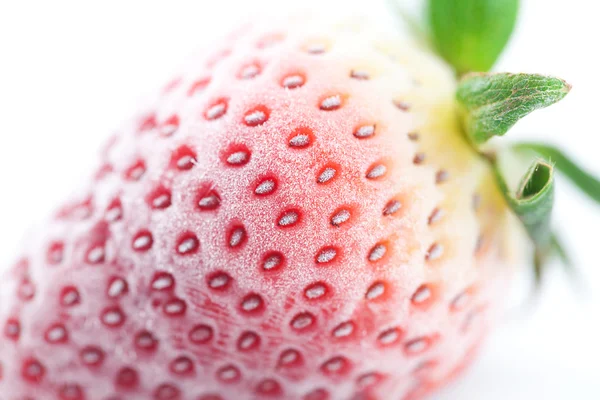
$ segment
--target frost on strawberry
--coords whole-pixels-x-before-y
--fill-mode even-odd
[[[0,283],[2,337],[0,341],[0,392],[18,398],[77,400],[89,399],[224,400],[267,398],[319,400],[361,398],[375,399],[420,398],[467,366],[488,330],[514,260],[512,218],[487,162],[475,152],[459,127],[454,98],[456,85],[452,70],[440,60],[405,39],[381,40],[379,35],[359,26],[331,25],[309,29],[299,22],[277,29],[252,28],[225,42],[215,53],[196,60],[159,95],[151,109],[144,109],[122,127],[105,151],[87,197],[70,202],[27,242],[23,257]]]

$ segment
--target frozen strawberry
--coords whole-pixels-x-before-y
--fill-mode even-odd
[[[99,168],[82,199],[69,200],[26,244],[23,257],[0,283],[0,391],[10,399],[121,400],[228,400],[270,398],[315,400],[418,398],[449,379],[470,360],[490,326],[516,255],[510,241],[520,238],[489,165],[465,139],[455,112],[455,74],[444,62],[405,39],[382,40],[376,35],[335,24],[311,29],[302,21],[281,27],[251,28],[227,41],[213,54],[198,58],[158,96],[152,108],[142,110],[123,126],[103,153]]]

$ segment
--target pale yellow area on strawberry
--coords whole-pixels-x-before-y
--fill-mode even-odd
[[[476,153],[464,135],[455,102],[456,79],[450,67],[424,49],[415,44],[389,41],[377,44],[377,48],[408,70],[418,84],[415,88],[402,96],[399,100],[410,104],[416,127],[415,132],[419,137],[418,144],[419,152],[425,155],[425,165],[430,159],[432,166],[448,172],[450,178],[446,184],[440,185],[440,189],[444,194],[444,201],[440,206],[454,211],[458,220],[473,210],[473,206],[477,206],[481,239],[487,250],[492,243],[502,249],[501,254],[511,263],[516,262],[522,254],[516,243],[525,239],[523,230],[517,225],[496,185],[494,176],[487,161]],[[470,207],[461,206],[469,203]]]

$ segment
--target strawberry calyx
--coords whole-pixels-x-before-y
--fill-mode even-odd
[[[561,100],[569,93],[571,86],[562,79],[534,74],[488,73],[470,73],[462,78],[459,82],[456,94],[456,98],[462,117],[464,132],[476,148],[482,145],[494,136],[502,136],[519,120],[535,110],[547,107]]]
[[[540,156],[552,162],[556,169],[566,177],[584,193],[591,199],[600,204],[600,181],[590,173],[570,159],[565,153],[556,147],[551,145],[537,143],[523,142],[512,145],[511,148],[514,152],[528,156],[535,155]]]
[[[533,262],[535,280],[537,284],[541,281],[545,265],[556,255],[565,267],[570,265],[570,260],[558,237],[550,230],[550,225],[554,196],[554,171],[555,167],[593,200],[600,203],[600,181],[580,167],[561,151],[550,145],[534,143],[524,143],[508,147],[509,151],[534,160],[516,189],[509,187],[503,170],[497,161],[495,154],[490,155],[486,142],[496,136],[502,136],[522,118],[535,110],[547,107],[561,100],[569,93],[571,86],[562,79],[534,74],[514,73],[489,73],[508,42],[517,22],[519,0],[425,0],[424,5],[425,23],[420,26],[395,2],[395,11],[415,35],[435,49],[453,68],[460,78],[456,92],[457,109],[465,136],[476,152],[484,156],[493,172],[498,186],[508,206],[521,222],[535,248]]]
[[[554,195],[554,168],[558,170],[590,198],[600,204],[600,180],[578,165],[562,151],[551,145],[535,143],[519,143],[508,147],[507,150],[529,160],[534,159],[515,192],[509,189],[505,176],[494,155],[485,154],[485,158],[490,162],[498,186],[510,208],[522,223],[534,245],[535,249],[533,263],[535,280],[538,285],[541,281],[544,269],[550,260],[557,256],[565,267],[570,267],[570,260],[557,235],[551,232],[550,225]],[[535,110],[554,104],[566,96],[572,87],[562,79],[531,74],[487,73],[469,74],[461,79],[456,93],[456,97],[463,124],[463,132],[476,151],[481,153],[483,145],[493,136],[502,136],[519,120]]]
[[[476,151],[481,152],[481,146],[494,136],[502,136],[520,119],[537,109],[544,108],[564,98],[570,89],[569,85],[561,79],[532,74],[482,73],[469,74],[460,80],[456,94],[456,98],[462,119],[464,133]],[[515,191],[510,190],[502,170],[496,161],[496,156],[488,156],[497,184],[509,207],[521,222],[535,247],[534,266],[536,281],[541,279],[543,267],[553,254],[550,223],[554,199],[554,166],[549,160],[539,159],[533,162]]]
[[[428,0],[426,9],[433,44],[441,56],[453,66],[458,74],[462,75],[472,71],[489,71],[503,51],[511,36],[516,24],[519,5],[519,0]]]

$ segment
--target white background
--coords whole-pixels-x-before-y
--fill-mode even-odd
[[[6,265],[16,256],[18,244],[27,227],[42,219],[91,168],[98,147],[143,94],[152,91],[167,80],[171,72],[196,48],[213,40],[240,20],[257,14],[276,15],[277,9],[294,7],[291,2],[271,0],[165,1],[160,3],[127,1],[18,1],[0,0],[0,266]],[[525,306],[519,301],[509,309],[477,362],[461,380],[434,398],[443,400],[568,399],[600,399],[600,271],[599,250],[600,210],[561,180],[559,186],[555,223],[573,253],[580,275],[580,285],[571,285],[559,270],[552,272],[535,305]],[[513,138],[541,138],[559,144],[600,176],[600,100],[600,66],[598,62],[600,27],[595,1],[587,0],[524,0],[517,32],[497,69],[553,74],[567,79],[574,86],[571,94],[560,104],[536,113],[519,123],[509,135]],[[321,13],[348,9],[371,15],[382,15],[384,0],[302,1],[304,7]]]

